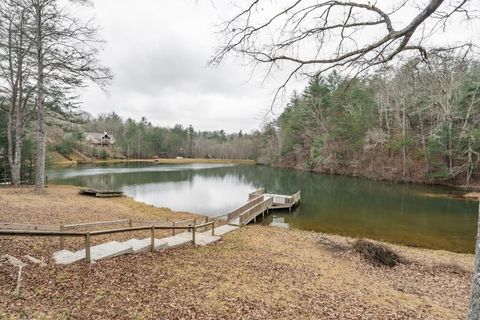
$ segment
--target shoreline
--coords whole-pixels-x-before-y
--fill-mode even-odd
[[[391,179],[383,177],[374,177],[366,175],[357,174],[355,175],[351,175],[336,173],[331,173],[324,171],[317,170],[305,168],[292,167],[274,164],[262,163],[256,163],[256,165],[270,166],[277,169],[292,170],[296,170],[309,173],[323,175],[355,178],[368,180],[372,181],[394,183],[394,184],[411,185],[425,186],[440,187],[450,188],[465,192],[465,199],[480,199],[480,185],[471,185],[469,186],[460,184],[444,183],[440,182],[416,181],[397,179]],[[446,195],[447,197],[450,196],[463,197],[463,195]]]
[[[441,250],[423,249],[376,241],[371,242],[386,245],[408,261],[392,268],[373,265],[352,249],[353,238],[307,231],[258,225],[248,225],[226,235],[217,243],[203,247],[190,245],[169,250],[126,255],[99,261],[91,265],[80,263],[67,266],[53,265],[52,254],[58,250],[58,242],[51,238],[0,237],[1,252],[20,258],[27,254],[44,260],[48,264],[41,268],[30,263],[24,268],[21,299],[12,294],[16,281],[16,269],[5,264],[0,266],[0,318],[30,318],[57,319],[59,314],[75,319],[107,318],[114,319],[147,319],[170,318],[195,319],[209,318],[236,319],[240,317],[260,319],[331,319],[352,318],[385,319],[386,314],[392,319],[417,319],[421,318],[452,319],[464,317],[468,306],[474,258],[474,254],[462,254]],[[31,223],[85,222],[98,219],[107,220],[132,217],[154,218],[168,220],[197,216],[189,213],[174,212],[166,208],[156,208],[128,197],[118,198],[92,198],[79,195],[77,187],[52,184],[45,195],[36,194],[32,188],[0,188],[0,221]],[[107,238],[93,238],[98,243],[126,240],[120,234]],[[67,250],[82,249],[82,241],[77,241],[67,240]],[[147,234],[129,234],[124,237],[143,239]]]
[[[127,163],[142,163],[171,164],[181,164],[204,163],[236,164],[256,165],[255,160],[233,159],[212,159],[192,158],[172,159],[166,158],[150,159],[117,159],[97,160],[85,162],[83,161],[56,161],[51,163],[51,165],[73,165],[96,164],[104,164]]]
[[[47,189],[47,195],[59,195],[61,199],[68,197],[69,202],[73,200],[73,210],[75,210],[75,204],[81,204],[81,209],[86,210],[85,205],[94,208],[94,213],[100,209],[109,209],[111,204],[120,204],[130,210],[135,209],[135,212],[123,212],[118,215],[107,214],[103,217],[105,221],[117,219],[134,218],[142,217],[146,218],[158,217],[167,221],[172,221],[190,218],[204,218],[207,216],[200,213],[177,211],[164,207],[159,207],[143,202],[137,200],[132,197],[125,195],[123,197],[105,198],[100,198],[90,197],[78,194],[82,187],[72,185],[50,184]],[[86,221],[83,215],[79,218],[75,213],[72,217],[76,217],[72,220],[66,220],[47,215],[52,213],[49,206],[53,206],[52,202],[48,200],[35,207],[42,213],[31,216],[31,220],[25,212],[21,215],[12,216],[0,210],[0,222],[15,223],[40,224],[41,220],[47,219],[50,224],[65,224],[95,222],[87,216]],[[17,188],[10,186],[0,186],[0,201],[19,203],[26,201],[31,201],[36,198],[41,200],[44,195],[35,193],[33,186],[21,186]],[[389,246],[415,250],[421,250],[435,252],[442,252],[461,255],[470,255],[474,257],[475,253],[468,253],[445,250],[391,242],[380,240],[365,238],[367,240]],[[354,241],[356,238],[346,235],[305,230],[301,229],[288,229],[279,228],[282,230],[294,230],[300,232],[312,233],[337,239],[347,241]],[[20,212],[31,206],[21,204]],[[19,198],[13,201],[7,199],[11,197]],[[260,223],[258,226],[269,227]],[[479,196],[475,192],[474,196]],[[65,207],[71,207],[69,204]]]
[[[230,164],[255,165],[264,166],[268,166],[279,169],[294,170],[316,174],[334,176],[357,178],[381,182],[388,182],[398,184],[441,187],[445,187],[455,189],[466,193],[459,195],[451,194],[436,194],[431,196],[472,200],[480,200],[480,185],[471,185],[471,186],[451,184],[452,183],[409,181],[368,176],[366,175],[348,175],[332,173],[309,169],[304,168],[290,167],[279,165],[264,163],[260,163],[254,160],[234,159],[213,159],[191,158],[174,159],[162,158],[157,159],[118,159],[96,160],[87,162],[79,161],[57,161],[51,162],[51,166],[61,166],[97,164],[141,163],[166,164],[182,164],[205,163]]]

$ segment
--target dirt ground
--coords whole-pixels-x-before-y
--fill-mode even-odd
[[[250,225],[226,235],[221,241],[206,247],[191,246],[159,252],[122,256],[88,265],[81,263],[68,266],[55,266],[47,256],[53,247],[45,243],[33,247],[20,244],[28,241],[0,237],[0,255],[7,251],[20,257],[33,251],[44,256],[49,264],[43,268],[30,264],[25,268],[21,296],[13,296],[16,280],[16,269],[4,264],[0,265],[0,319],[465,319],[469,298],[474,256],[469,255],[388,245],[408,262],[391,268],[375,266],[366,261],[351,249],[353,239],[310,232],[255,225]],[[177,214],[165,209],[155,209],[128,199],[89,199],[85,202],[69,187],[55,187],[50,189],[46,201],[28,190],[0,189],[0,221],[56,222],[76,217],[77,221],[124,218],[140,215],[157,215],[168,219]]]
[[[78,195],[80,188],[69,186],[60,186],[50,185],[46,194],[38,194],[30,187],[17,188],[0,187],[0,222],[31,224],[53,225],[108,221],[123,219],[144,220],[153,220],[169,222],[203,217],[184,212],[175,212],[166,208],[158,208],[136,201],[129,197],[115,198],[98,198]],[[52,253],[59,250],[59,238],[0,238],[0,254],[23,255],[27,254],[35,256],[41,256],[47,260],[51,258]],[[132,238],[143,238],[150,237],[149,231],[136,232],[92,237],[92,245],[114,240],[122,241]],[[84,240],[80,238],[67,238],[66,243],[66,249],[75,250],[83,248]],[[171,233],[168,231],[156,231],[157,238]],[[127,227],[129,225],[119,225],[117,226],[107,226],[103,229]]]

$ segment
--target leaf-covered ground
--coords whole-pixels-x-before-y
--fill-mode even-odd
[[[15,319],[45,318],[50,319],[463,319],[468,305],[473,256],[437,251],[416,249],[389,245],[409,262],[392,268],[373,266],[350,249],[351,240],[341,237],[324,235],[316,233],[255,225],[246,227],[226,235],[219,243],[205,247],[192,246],[160,252],[124,256],[98,262],[90,266],[81,263],[69,266],[55,266],[49,261],[48,267],[40,268],[30,264],[25,268],[22,294],[19,298],[12,295],[15,285],[16,269],[0,264],[0,318]],[[103,206],[103,201],[94,201],[86,207],[95,212],[98,206]],[[28,254],[28,247],[23,246],[14,250],[18,254]],[[1,252],[12,246],[3,246],[11,240],[1,239]],[[2,205],[7,196],[0,190]],[[121,204],[125,199],[110,199]],[[0,206],[0,215],[5,213]]]
[[[0,222],[55,225],[117,220],[126,219],[142,220],[146,219],[170,222],[193,218],[193,214],[182,212],[175,212],[166,208],[157,208],[143,203],[137,202],[128,197],[118,198],[98,198],[78,195],[80,188],[68,186],[53,186],[49,187],[46,194],[35,193],[31,187],[18,188],[0,187]],[[41,256],[48,260],[55,251],[59,250],[59,238],[0,238],[0,254],[22,255],[29,254],[35,256]],[[150,237],[149,231],[92,237],[92,245],[114,240],[122,241],[132,238],[143,238]],[[84,238],[67,238],[66,243],[66,249],[77,250],[84,247]],[[156,231],[157,238],[171,234],[166,231]],[[107,226],[103,229],[127,227],[126,225]]]

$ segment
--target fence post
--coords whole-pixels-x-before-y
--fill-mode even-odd
[[[90,234],[88,231],[85,235],[85,261],[86,263],[90,263],[91,261],[90,242]]]
[[[196,229],[196,225],[195,220],[193,225],[192,232],[192,239],[194,246],[196,241],[195,237]]]
[[[129,227],[132,227],[132,219],[129,219]]]
[[[213,221],[212,224],[212,236],[216,235],[214,233],[215,226]]]
[[[176,234],[176,229],[174,228],[172,230],[172,235],[175,236]],[[174,220],[172,223],[173,228],[174,226],[175,227],[176,224]]]
[[[61,236],[60,239],[60,248],[61,250],[65,249],[65,240],[63,236]],[[60,225],[60,231],[63,232],[64,230],[64,225]]]
[[[154,247],[155,243],[154,245],[155,237],[154,231],[155,229],[153,225],[151,228],[151,238],[150,251],[154,252],[152,251],[154,251]]]

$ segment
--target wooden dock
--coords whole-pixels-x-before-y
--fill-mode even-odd
[[[282,209],[284,210],[288,209],[290,213],[293,208],[299,204],[301,199],[300,191],[290,196],[289,195],[271,194],[265,194],[263,189],[250,193],[249,196],[249,200],[246,204],[226,215],[228,224],[238,226],[245,225],[256,220],[258,216],[262,215],[262,218],[270,210]]]

